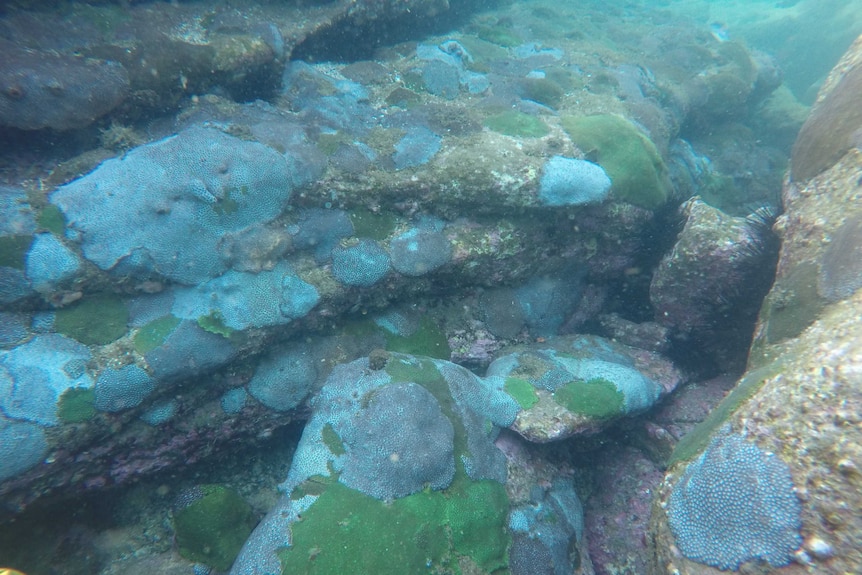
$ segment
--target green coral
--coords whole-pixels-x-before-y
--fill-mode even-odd
[[[133,338],[134,349],[141,355],[145,354],[162,345],[168,337],[176,328],[180,324],[180,319],[169,315],[152,321],[140,328]]]
[[[203,485],[196,488],[202,495],[175,513],[173,519],[176,541],[180,555],[189,560],[203,563],[223,572],[229,569],[256,523],[254,515],[249,504],[233,491],[220,485]]]
[[[547,126],[542,120],[537,117],[514,110],[509,110],[487,117],[484,121],[484,125],[491,130],[510,136],[517,137],[542,137],[548,134],[549,130]]]
[[[122,300],[112,295],[103,295],[86,299],[75,305],[60,309],[56,312],[54,326],[55,331],[72,338],[86,345],[105,345],[118,339],[126,333],[128,320],[128,311]]]
[[[65,423],[82,423],[88,421],[96,414],[96,410],[94,406],[95,394],[93,389],[85,388],[68,388],[60,397],[58,403],[58,416],[61,421]]]
[[[533,385],[525,379],[514,377],[507,377],[504,383],[504,391],[512,397],[519,405],[522,409],[526,410],[531,408],[538,402],[539,398]]]
[[[613,382],[599,378],[583,381],[573,381],[566,384],[556,390],[553,395],[555,401],[570,412],[600,419],[616,416],[622,413],[624,409],[624,397]]]
[[[561,119],[561,124],[574,144],[582,150],[588,159],[602,166],[612,180],[612,192],[616,198],[644,208],[653,209],[662,205],[668,197],[670,185],[665,164],[655,145],[628,120],[614,115],[596,115],[583,117],[568,116]]]

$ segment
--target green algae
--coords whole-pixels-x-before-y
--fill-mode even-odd
[[[335,482],[331,483],[303,515],[302,520],[292,524],[292,545],[279,551],[283,573],[287,575],[311,574],[373,573],[377,575],[415,575],[439,572],[459,573],[458,557],[468,557],[486,573],[504,572],[507,565],[508,536],[505,530],[508,500],[503,484],[485,480],[473,483],[456,492],[424,491],[386,503]]]
[[[180,319],[172,315],[169,315],[152,321],[140,328],[133,338],[133,344],[135,349],[139,354],[143,355],[161,346],[180,323]]]
[[[542,120],[537,117],[517,111],[510,110],[489,116],[484,121],[484,125],[491,130],[506,135],[514,137],[542,137],[548,134],[549,130],[547,126]]]
[[[554,109],[558,108],[563,99],[565,92],[563,88],[556,82],[549,78],[546,77],[542,78],[529,78],[525,79],[521,82],[522,94],[524,98],[534,101]]]
[[[413,355],[419,355],[448,360],[451,354],[445,334],[431,318],[424,316],[420,320],[418,329],[409,336],[400,336],[387,331],[385,334],[387,351],[403,353]]]
[[[667,169],[655,145],[630,122],[622,117],[606,114],[582,117],[568,116],[561,118],[561,124],[574,144],[582,150],[588,159],[602,165],[612,182],[612,193],[616,198],[647,209],[654,209],[665,203],[670,190]]]
[[[93,389],[85,388],[68,388],[60,397],[58,401],[58,418],[64,423],[83,423],[91,419],[96,415],[96,410],[94,406],[95,394]]]
[[[203,563],[221,571],[228,570],[257,522],[249,504],[233,491],[220,485],[202,485],[197,488],[203,495],[175,513],[173,519],[176,541],[180,555],[189,560]]]
[[[62,213],[58,207],[52,204],[47,204],[41,211],[37,219],[37,222],[39,226],[59,236],[62,236],[65,230],[65,219]]]
[[[566,384],[556,390],[553,395],[555,401],[570,412],[595,418],[602,419],[616,416],[622,413],[624,408],[624,396],[617,388],[615,384],[605,379],[598,378],[585,381],[573,381]]]
[[[33,236],[25,236],[19,235],[17,236],[4,236],[0,237],[0,267],[8,267],[16,269],[23,270],[25,266],[26,258],[27,253],[33,240]]]
[[[229,339],[236,331],[229,327],[224,322],[223,316],[218,310],[214,310],[209,314],[199,317],[197,320],[198,325],[204,330],[214,334],[220,335]]]
[[[55,331],[72,338],[86,345],[105,345],[118,339],[127,333],[128,311],[124,303],[120,298],[110,295],[102,295],[83,300],[75,305],[59,309],[55,315],[54,327]]]
[[[321,431],[321,439],[333,455],[342,455],[346,453],[342,440],[331,424],[326,424]]]
[[[538,396],[535,389],[531,383],[525,379],[516,377],[507,377],[504,384],[504,391],[512,397],[519,405],[522,409],[527,410],[534,406],[539,400]]]
[[[350,217],[354,227],[355,232],[355,236],[368,238],[376,240],[382,240],[387,238],[395,230],[397,223],[396,217],[390,212],[382,212],[374,213],[369,210],[360,208],[357,208],[350,211]]]

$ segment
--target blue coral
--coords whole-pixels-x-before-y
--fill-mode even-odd
[[[144,357],[155,379],[159,381],[175,380],[199,375],[226,363],[236,355],[237,349],[226,337],[206,331],[193,321],[184,320],[170,333],[161,345],[146,353]]]
[[[10,420],[0,414],[0,482],[14,477],[41,462],[47,453],[48,447],[44,430],[39,425],[28,422]]]
[[[786,566],[794,560],[794,552],[801,544],[801,504],[795,493],[789,468],[781,459],[736,434],[723,433],[714,438],[704,453],[689,464],[673,489],[668,501],[668,520],[680,551],[689,559],[724,570],[735,571],[744,563],[751,561],[763,561],[774,567]]]
[[[377,242],[363,237],[354,245],[347,247],[337,247],[333,252],[332,273],[336,280],[345,285],[363,287],[368,287],[372,286],[385,277],[391,267],[390,255]]]
[[[50,426],[58,424],[57,405],[59,398],[67,389],[75,387],[91,388],[94,384],[84,368],[91,357],[89,349],[82,344],[58,334],[48,334],[38,336],[0,356],[0,410],[8,417]]]
[[[248,386],[248,392],[256,399],[269,408],[279,411],[288,411],[297,407],[309,395],[317,376],[317,372],[312,354],[305,346],[287,346],[273,351],[260,361]]]
[[[94,405],[96,409],[109,412],[117,412],[140,405],[147,396],[154,391],[155,387],[152,378],[142,369],[135,365],[128,365],[119,369],[107,368],[99,375],[95,385],[95,398]]]
[[[168,400],[157,403],[150,407],[141,416],[141,420],[152,426],[159,426],[171,420],[177,414],[179,407],[179,402],[175,399],[168,399]]]
[[[572,573],[572,558],[569,553],[574,543],[582,539],[584,530],[583,507],[571,483],[563,480],[556,480],[549,491],[534,489],[531,493],[530,501],[511,510],[509,517],[509,527],[513,535],[513,542],[509,552],[509,565],[512,575],[567,575]]]
[[[542,205],[551,206],[574,206],[600,203],[607,198],[611,187],[611,180],[601,166],[588,161],[559,156],[555,156],[546,160],[540,182],[539,199]]]
[[[450,261],[452,253],[451,243],[443,232],[434,229],[412,228],[389,240],[390,255],[393,267],[400,273],[409,276],[420,276],[438,269]]]
[[[415,383],[398,383],[387,385],[374,392],[354,418],[341,420],[342,425],[334,426],[335,431],[339,434],[346,450],[340,480],[345,485],[381,500],[403,497],[426,488],[443,489],[449,486],[455,474],[454,449],[454,428],[431,393]]]
[[[53,291],[60,285],[74,278],[79,272],[81,264],[77,256],[51,233],[41,233],[36,235],[28,253],[26,257],[26,274],[34,289],[42,293],[47,293]]]
[[[218,317],[226,327],[236,330],[243,330],[252,327],[259,328],[288,323],[305,315],[318,303],[319,296],[315,287],[297,278],[287,262],[281,262],[271,270],[254,273],[231,270],[216,278],[194,287],[183,287],[175,289],[172,313],[178,318],[196,320],[203,317]]]
[[[84,256],[102,269],[142,277],[158,274],[179,283],[196,284],[223,273],[228,266],[219,255],[218,246],[223,237],[277,217],[285,207],[297,182],[283,156],[265,145],[236,138],[211,128],[191,127],[174,136],[134,149],[122,157],[104,162],[95,171],[58,189],[50,199],[64,214],[68,222],[67,236],[80,240]]]
[[[229,415],[236,415],[242,410],[246,403],[249,395],[247,391],[242,387],[238,387],[227,391],[223,394],[220,403],[224,412]]]
[[[288,229],[292,236],[295,247],[299,249],[309,249],[313,251],[315,259],[318,263],[330,260],[332,250],[337,246],[340,240],[353,235],[354,229],[352,222],[348,214],[342,210],[328,209],[308,209],[300,212],[297,223]]]
[[[407,133],[395,144],[395,151],[391,157],[397,170],[424,165],[440,150],[442,141],[440,136],[424,126],[412,126],[407,129]]]

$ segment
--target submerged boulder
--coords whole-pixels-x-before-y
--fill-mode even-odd
[[[862,370],[862,285],[859,281],[859,223],[862,213],[857,200],[862,151],[850,148],[817,171],[796,173],[783,189],[785,212],[774,225],[782,241],[776,280],[762,307],[746,374],[713,412],[675,447],[668,472],[655,499],[650,537],[653,574],[700,575],[722,570],[740,574],[758,570],[836,574],[860,572],[862,559],[858,542],[862,536],[862,522],[856,510],[862,507],[862,473],[858,470],[862,455],[860,374]],[[826,93],[847,70],[839,64],[823,89]],[[842,62],[859,61],[862,42],[856,42]],[[803,130],[800,139],[811,137]]]

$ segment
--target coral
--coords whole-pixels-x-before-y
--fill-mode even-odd
[[[81,266],[79,258],[51,233],[41,233],[36,235],[26,257],[26,274],[34,289],[42,293],[49,293],[54,290],[60,285],[76,276]]]
[[[341,210],[329,209],[308,209],[300,211],[297,223],[288,230],[291,234],[296,248],[312,250],[316,261],[321,263],[329,260],[333,249],[337,246],[339,241],[354,234],[354,226],[348,213]]]
[[[10,479],[43,461],[48,449],[47,442],[43,428],[33,423],[9,420],[0,413],[0,482]]]
[[[511,510],[508,523],[513,536],[512,546],[509,551],[509,567],[512,575],[570,575],[573,562],[576,567],[582,558],[569,556],[576,548],[573,542],[582,540],[584,530],[582,505],[571,483],[561,480],[555,480],[549,491],[539,490],[532,490],[530,501]]]
[[[180,405],[176,399],[170,399],[154,404],[141,414],[141,420],[152,426],[158,426],[172,419],[176,414]]]
[[[515,298],[522,311],[526,324],[532,335],[545,337],[555,335],[564,322],[571,314],[581,297],[581,284],[577,273],[573,273],[565,277],[541,276],[532,278],[525,284],[515,290]]]
[[[27,199],[26,193],[20,189],[0,184],[0,237],[21,236],[30,236],[35,232],[36,226],[32,210]],[[9,265],[4,263],[0,260],[0,265]]]
[[[165,338],[163,344],[145,354],[146,361],[155,379],[161,381],[195,376],[228,362],[236,353],[236,348],[227,338],[204,330],[195,322],[184,320]]]
[[[51,195],[50,201],[60,208],[69,223],[67,236],[80,240],[84,256],[104,270],[144,277],[156,274],[181,283],[196,284],[226,271],[226,264],[219,256],[218,246],[223,236],[238,232],[252,225],[267,222],[280,215],[301,175],[288,171],[284,157],[266,146],[232,137],[212,128],[192,127],[163,140],[136,148],[122,157],[104,162],[93,172],[60,188]]]
[[[180,287],[176,289],[172,312],[176,317],[195,320],[206,317],[217,317],[225,327],[235,330],[242,330],[252,327],[264,327],[288,323],[305,315],[319,302],[319,296],[315,287],[297,278],[287,262],[281,262],[271,270],[254,273],[229,271],[218,277],[193,287]]]
[[[248,393],[244,388],[240,387],[226,391],[222,396],[220,403],[224,412],[229,415],[236,415],[242,410],[246,403],[248,397]]]
[[[279,411],[288,411],[300,405],[310,392],[317,376],[313,358],[308,349],[303,346],[289,346],[279,348],[271,352],[258,363],[254,374],[248,385],[248,392],[256,399],[269,408]]]
[[[367,239],[360,239],[357,243],[348,247],[337,247],[333,252],[332,273],[336,280],[345,285],[364,287],[370,287],[383,278],[390,271],[390,255],[377,242]]]
[[[690,463],[672,492],[668,501],[668,520],[681,553],[692,560],[725,570],[738,570],[741,564],[751,561],[764,561],[777,568],[794,561],[794,551],[801,545],[801,505],[795,493],[790,471],[786,464],[774,454],[768,453],[734,433],[716,436],[701,457]]]
[[[141,403],[155,388],[152,378],[143,370],[139,367],[134,365],[128,365],[120,369],[106,368],[96,380],[94,406],[101,411],[116,412],[135,407]]]
[[[21,342],[28,334],[29,317],[23,314],[12,312],[0,311],[0,348],[8,347],[12,347]]]
[[[94,384],[84,368],[91,357],[89,350],[82,344],[57,334],[40,335],[0,356],[0,411],[8,417],[50,426],[58,423],[58,402],[63,393],[72,388],[91,388]]]
[[[108,295],[87,298],[76,304],[57,310],[54,323],[54,329],[59,333],[75,339],[87,345],[104,345],[116,340],[127,333],[128,311],[123,301],[116,297]]]
[[[423,275],[436,270],[450,261],[452,252],[451,244],[444,233],[433,229],[412,228],[391,239],[389,243],[389,250],[393,268],[401,274],[414,277]]]
[[[226,571],[230,567],[256,522],[250,505],[235,492],[221,485],[199,485],[181,494],[173,514],[173,525],[179,554],[187,559],[203,563],[221,571]]]
[[[628,120],[614,115],[598,115],[583,117],[563,117],[560,122],[571,139],[585,154],[587,158],[599,164],[611,179],[613,197],[648,209],[657,208],[666,201],[670,188],[666,167],[655,145]]]
[[[455,474],[453,427],[433,395],[416,383],[392,383],[373,392],[360,410],[349,420],[342,419],[333,428],[342,440],[346,452],[339,480],[346,486],[381,500],[400,498],[427,488],[439,490],[449,486]]]
[[[542,171],[542,176],[540,181],[539,196],[541,205],[552,206],[583,205],[587,204],[600,203],[605,200],[612,185],[611,180],[601,166],[588,161],[558,156],[554,156],[546,161]]]
[[[491,115],[485,118],[484,125],[491,130],[513,137],[542,137],[548,134],[549,130],[545,122],[535,116],[514,110],[509,110]]]
[[[424,126],[411,126],[406,133],[394,146],[395,150],[392,157],[396,169],[399,170],[423,165],[429,162],[440,149],[442,140],[440,136]]]

